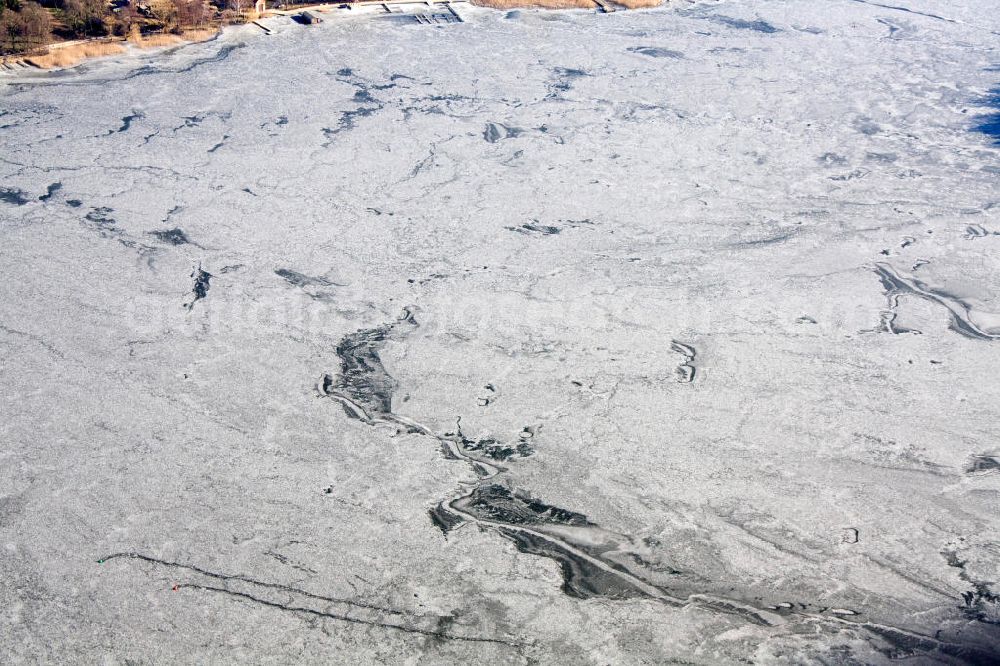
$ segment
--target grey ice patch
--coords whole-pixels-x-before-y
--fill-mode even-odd
[[[881,127],[876,123],[867,117],[860,117],[854,121],[853,126],[861,133],[868,136],[875,135],[881,131]]]
[[[61,182],[56,182],[47,186],[47,190],[45,194],[38,197],[38,201],[46,201],[52,198],[63,186]]]
[[[382,363],[379,352],[399,326],[416,327],[416,322],[410,310],[404,310],[402,315],[395,322],[375,328],[359,330],[342,338],[335,349],[340,362],[340,371],[336,378],[324,374],[319,386],[320,393],[337,399],[342,405],[347,416],[372,424],[376,418],[392,415],[392,398],[398,383],[386,370]]]
[[[978,238],[983,238],[989,236],[995,236],[1000,235],[1000,232],[992,231],[987,230],[982,224],[973,224],[967,226],[963,235],[963,237],[967,240]]]
[[[548,97],[556,97],[572,89],[573,84],[576,80],[590,76],[588,72],[580,69],[559,67],[553,69],[554,80],[549,85],[549,93]]]
[[[313,286],[319,286],[323,287],[330,286],[341,286],[325,278],[311,276],[292,270],[283,268],[279,268],[273,272],[290,284],[300,287]]]
[[[818,163],[825,166],[837,166],[847,164],[847,159],[843,156],[832,152],[828,152],[821,155],[816,159]]]
[[[684,54],[681,52],[667,49],[662,47],[644,46],[635,46],[627,48],[627,51],[654,58],[684,59]]]
[[[549,524],[582,527],[596,527],[584,514],[550,505],[532,497],[524,491],[513,491],[500,484],[485,484],[479,486],[460,503],[461,508],[483,518],[512,525],[538,525]]]
[[[354,110],[342,112],[336,127],[332,128],[322,128],[322,133],[328,139],[324,146],[328,147],[336,135],[353,129],[356,125],[357,119],[369,117],[382,109],[382,105],[377,106],[363,107]]]
[[[859,167],[847,173],[837,175],[828,177],[830,180],[839,181],[849,181],[864,178],[870,174],[871,170],[861,167]]]
[[[192,310],[196,302],[207,297],[210,286],[210,281],[213,276],[206,271],[205,272],[200,265],[190,274],[194,281],[191,292],[192,296],[191,300],[183,305],[188,311]]]
[[[865,159],[869,161],[885,164],[891,164],[898,160],[898,155],[894,153],[866,153]]]
[[[536,555],[552,559],[559,563],[563,579],[562,592],[568,596],[580,599],[605,598],[618,599],[641,598],[650,596],[628,578],[614,574],[575,553],[558,542],[532,532],[503,528],[499,528],[499,533],[513,542],[518,550],[523,553]]]
[[[134,122],[145,117],[141,111],[133,111],[133,113],[122,118],[122,122],[120,126],[117,130],[109,130],[107,134],[122,133],[126,132],[130,129]]]
[[[676,371],[677,381],[680,383],[690,383],[694,381],[696,373],[696,369],[694,363],[697,353],[693,346],[674,340],[671,343],[671,350],[682,355],[684,359],[682,363],[677,366]]]
[[[561,229],[555,226],[539,224],[536,219],[531,223],[526,223],[519,226],[507,226],[506,229],[521,234],[555,235],[560,233]]]
[[[1000,456],[993,454],[979,454],[971,457],[964,470],[966,474],[993,474],[1000,473]]]
[[[484,140],[489,143],[495,143],[504,139],[515,138],[519,136],[524,132],[521,129],[507,126],[503,124],[490,122],[486,126],[483,135]]]
[[[709,17],[712,21],[723,24],[735,29],[744,30],[749,30],[767,34],[773,34],[781,31],[769,23],[761,19],[751,21],[720,15]]]
[[[173,229],[155,230],[148,233],[162,242],[172,245],[183,245],[191,242],[183,230],[179,228],[171,228]]]
[[[23,190],[16,188],[2,187],[0,190],[0,201],[17,206],[25,205],[31,201]]]
[[[522,437],[515,443],[508,444],[491,437],[484,437],[473,439],[465,436],[459,426],[456,433],[444,433],[446,438],[452,438],[465,451],[471,454],[484,456],[492,460],[503,462],[515,457],[523,458],[531,455],[535,452],[530,443],[531,437]],[[522,435],[529,432],[526,428]]]

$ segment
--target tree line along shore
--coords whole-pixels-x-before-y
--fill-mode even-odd
[[[10,60],[20,60],[42,68],[69,66],[85,58],[124,52],[126,43],[141,47],[165,46],[176,43],[209,39],[225,24],[241,23],[258,18],[265,0],[0,0],[0,65]],[[595,0],[472,0],[473,4],[500,9],[535,7],[547,9],[593,8]],[[664,0],[613,0],[613,4],[632,9],[657,6]],[[296,0],[287,0],[287,4],[296,4]]]
[[[256,18],[254,4],[251,0],[0,0],[0,57],[26,59],[39,66],[64,66],[85,57],[115,53],[124,50],[122,43],[127,42],[137,46],[161,46],[184,41],[195,41],[212,37],[222,24],[240,22]]]

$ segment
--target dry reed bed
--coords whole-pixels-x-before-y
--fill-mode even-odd
[[[27,63],[43,69],[72,66],[86,58],[111,55],[121,53],[126,49],[119,43],[104,41],[90,41],[63,47],[52,48],[45,54],[24,59]]]
[[[207,41],[215,37],[219,32],[214,29],[207,28],[183,31],[179,34],[164,33],[145,36],[132,35],[126,42],[103,40],[97,40],[62,46],[50,47],[46,54],[24,58],[25,63],[44,69],[71,67],[88,58],[119,54],[125,51],[125,43],[141,48],[152,48],[176,45],[186,43]]]
[[[166,33],[154,34],[144,36],[134,35],[130,35],[128,39],[128,43],[139,48],[152,48],[176,45],[183,41],[179,35]]]
[[[663,4],[663,0],[615,0],[616,4],[620,4],[628,9],[636,9],[657,7]]]
[[[217,30],[207,28],[203,29],[197,29],[185,30],[178,34],[172,33],[160,33],[143,36],[133,35],[129,37],[128,42],[140,48],[152,48],[177,45],[177,44],[199,42],[210,40],[218,34]]]

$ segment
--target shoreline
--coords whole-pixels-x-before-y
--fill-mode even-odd
[[[279,16],[290,17],[307,10],[323,13],[338,9],[366,8],[393,5],[423,5],[450,4],[452,0],[362,0],[348,3],[320,3],[295,5],[291,8],[269,10],[258,17],[241,23],[218,24],[205,28],[193,28],[177,33],[158,32],[136,39],[132,37],[101,37],[52,43],[46,46],[46,53],[1,57],[0,62],[0,77],[28,69],[44,72],[52,72],[70,69],[92,60],[124,54],[135,49],[141,50],[183,46],[217,39],[227,27],[256,26],[267,32],[268,28],[259,21]],[[671,0],[454,0],[480,8],[501,11],[520,9],[555,11],[590,9],[606,13],[622,10],[652,9],[669,4]]]
[[[98,58],[119,55],[134,49],[144,50],[157,48],[174,47],[209,41],[218,37],[225,26],[215,26],[208,28],[196,28],[176,33],[154,33],[146,37],[103,37],[54,43],[47,46],[44,53],[10,56],[0,59],[0,75],[4,72],[15,72],[20,69],[29,68],[42,71],[56,71],[73,68],[84,62]]]

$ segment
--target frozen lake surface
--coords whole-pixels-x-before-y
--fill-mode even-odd
[[[3,397],[0,469],[0,661],[392,663],[884,663],[907,655],[920,663],[987,663],[1000,658],[1000,152],[997,142],[1000,22],[994,1],[728,1],[613,14],[458,9],[464,23],[420,24],[411,15],[337,11],[309,28],[285,18],[229,30],[213,42],[0,79],[0,336]]]

